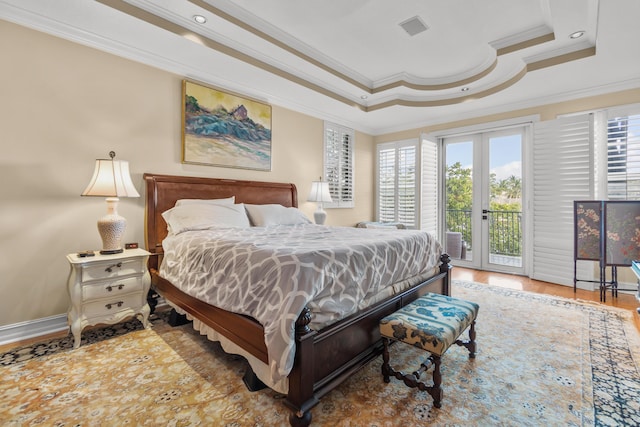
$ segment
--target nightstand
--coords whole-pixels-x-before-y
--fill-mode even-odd
[[[102,255],[96,252],[95,256],[87,257],[79,257],[76,253],[67,255],[71,270],[68,279],[68,291],[72,302],[68,314],[68,321],[74,337],[74,348],[79,348],[81,340],[81,332],[86,326],[100,324],[112,324],[120,322],[126,318],[137,314],[146,329],[149,324],[148,319],[150,310],[147,300],[147,295],[150,285],[150,275],[147,268],[147,261],[150,253],[141,249],[129,249],[120,254]]]

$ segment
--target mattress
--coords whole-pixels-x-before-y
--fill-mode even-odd
[[[229,311],[253,317],[263,325],[269,360],[268,383],[280,384],[292,369],[295,350],[294,335],[295,322],[304,307],[308,307],[312,314],[311,328],[320,329],[416,283],[430,274],[438,264],[442,248],[435,238],[426,232],[415,230],[363,229],[347,227],[329,227],[310,224],[285,226],[232,228],[217,228],[184,232],[169,236],[163,241],[164,257],[159,274],[184,292],[207,303]]]

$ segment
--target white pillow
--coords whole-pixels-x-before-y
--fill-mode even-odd
[[[235,195],[230,197],[221,199],[180,199],[176,201],[175,206],[179,206],[189,204],[206,204],[229,205],[233,205],[235,202]]]
[[[364,228],[373,229],[392,229],[396,230],[399,228],[395,225],[375,224],[366,224]]]
[[[254,226],[288,225],[311,223],[311,222],[299,209],[292,207],[288,208],[278,204],[255,205],[251,204],[244,204],[252,224]]]
[[[176,234],[190,230],[201,230],[214,227],[249,227],[250,224],[243,204],[222,205],[218,204],[196,204],[179,205],[161,213],[166,222],[170,234]]]

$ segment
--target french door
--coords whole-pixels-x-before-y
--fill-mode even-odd
[[[444,235],[445,248],[456,264],[479,269],[524,274],[524,252],[525,220],[523,207],[523,145],[526,129],[520,126],[511,128],[453,137],[443,138],[445,175],[444,184],[444,202],[445,206]]]

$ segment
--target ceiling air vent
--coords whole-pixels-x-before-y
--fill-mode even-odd
[[[421,18],[416,16],[406,20],[399,24],[410,36],[414,36],[428,29],[427,25],[423,22]]]

